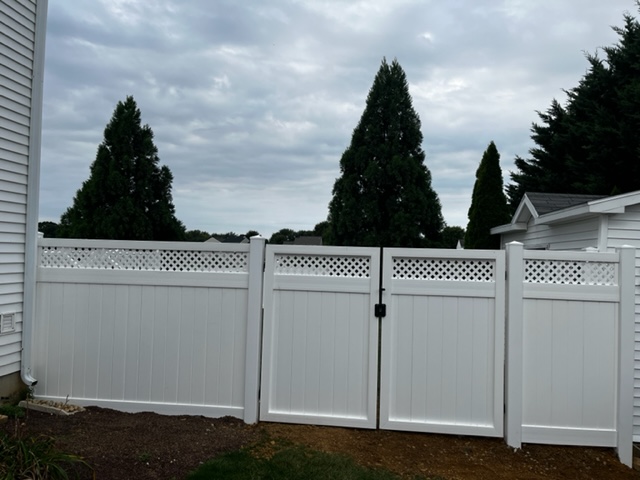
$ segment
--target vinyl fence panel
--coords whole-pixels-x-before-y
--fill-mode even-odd
[[[380,419],[381,428],[429,432],[494,436],[502,436],[503,426],[504,279],[504,252],[486,252],[472,251],[385,249],[383,275],[388,315],[382,321],[382,337]]]
[[[266,255],[264,329],[262,375],[261,420],[372,428],[376,427],[376,408],[378,329],[374,313],[379,281],[379,250],[370,248],[310,247],[268,245]]]
[[[508,331],[507,443],[518,448],[522,442],[617,447],[622,462],[631,465],[633,380],[633,290],[634,248],[624,249],[617,253],[523,251],[521,243],[508,245],[509,294]]]
[[[68,398],[79,404],[102,405],[129,411],[152,410],[167,413],[194,413],[212,416],[232,415],[243,418],[247,399],[245,394],[247,363],[247,342],[249,318],[249,245],[193,244],[59,240],[41,240],[37,290],[37,315],[34,339],[34,373],[39,382],[35,389],[39,398],[59,400]],[[255,270],[262,276],[262,260]]]

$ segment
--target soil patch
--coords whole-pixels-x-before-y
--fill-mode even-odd
[[[202,463],[223,453],[261,442],[280,440],[302,444],[317,450],[347,454],[364,466],[383,467],[407,478],[438,475],[448,480],[463,479],[578,479],[624,480],[640,479],[640,473],[620,464],[613,449],[528,445],[515,452],[500,439],[295,425],[266,423],[250,426],[235,418],[214,419],[196,416],[168,416],[151,413],[132,414],[89,406],[85,411],[69,416],[59,416],[33,411],[18,426],[23,434],[45,434],[55,437],[58,447],[66,452],[80,455],[92,465],[97,479],[113,480],[136,479],[182,479]],[[15,420],[1,425],[0,429],[12,431],[16,428]],[[88,471],[85,478],[92,478]]]

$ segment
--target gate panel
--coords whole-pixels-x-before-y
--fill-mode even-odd
[[[376,427],[376,407],[378,330],[374,312],[379,286],[379,250],[374,248],[308,247],[294,246],[268,245],[266,255],[263,351],[260,420],[269,421],[372,428]]]
[[[504,297],[505,293],[504,268],[505,257],[503,251],[475,251],[384,249],[383,278],[388,314],[382,321],[382,353],[380,405],[380,426],[385,429],[492,436],[503,436]]]

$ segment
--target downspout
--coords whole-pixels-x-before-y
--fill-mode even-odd
[[[25,233],[25,266],[23,292],[22,344],[21,359],[21,379],[28,386],[35,386],[37,382],[31,373],[33,325],[34,319],[37,258],[37,228],[39,213],[39,200],[42,123],[43,92],[46,28],[48,5],[48,0],[36,0],[36,17],[31,96],[29,156],[28,161],[27,202]]]

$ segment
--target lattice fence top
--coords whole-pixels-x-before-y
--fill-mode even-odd
[[[359,256],[345,256],[294,254],[277,254],[275,257],[275,275],[291,275],[314,276],[355,278],[370,278],[370,258]]]
[[[561,284],[574,285],[617,285],[617,265],[613,263],[597,262],[575,261],[543,260],[533,260],[529,259],[525,261],[525,269],[524,282],[529,283]]]
[[[248,252],[225,252],[173,250],[141,249],[97,248],[73,247],[41,247],[40,252],[40,266],[46,268],[66,268],[149,271],[243,273],[248,273]]]
[[[495,282],[495,261],[490,259],[452,259],[430,258],[410,258],[401,257],[397,258],[393,258],[393,278],[397,279],[451,281],[482,282]]]

